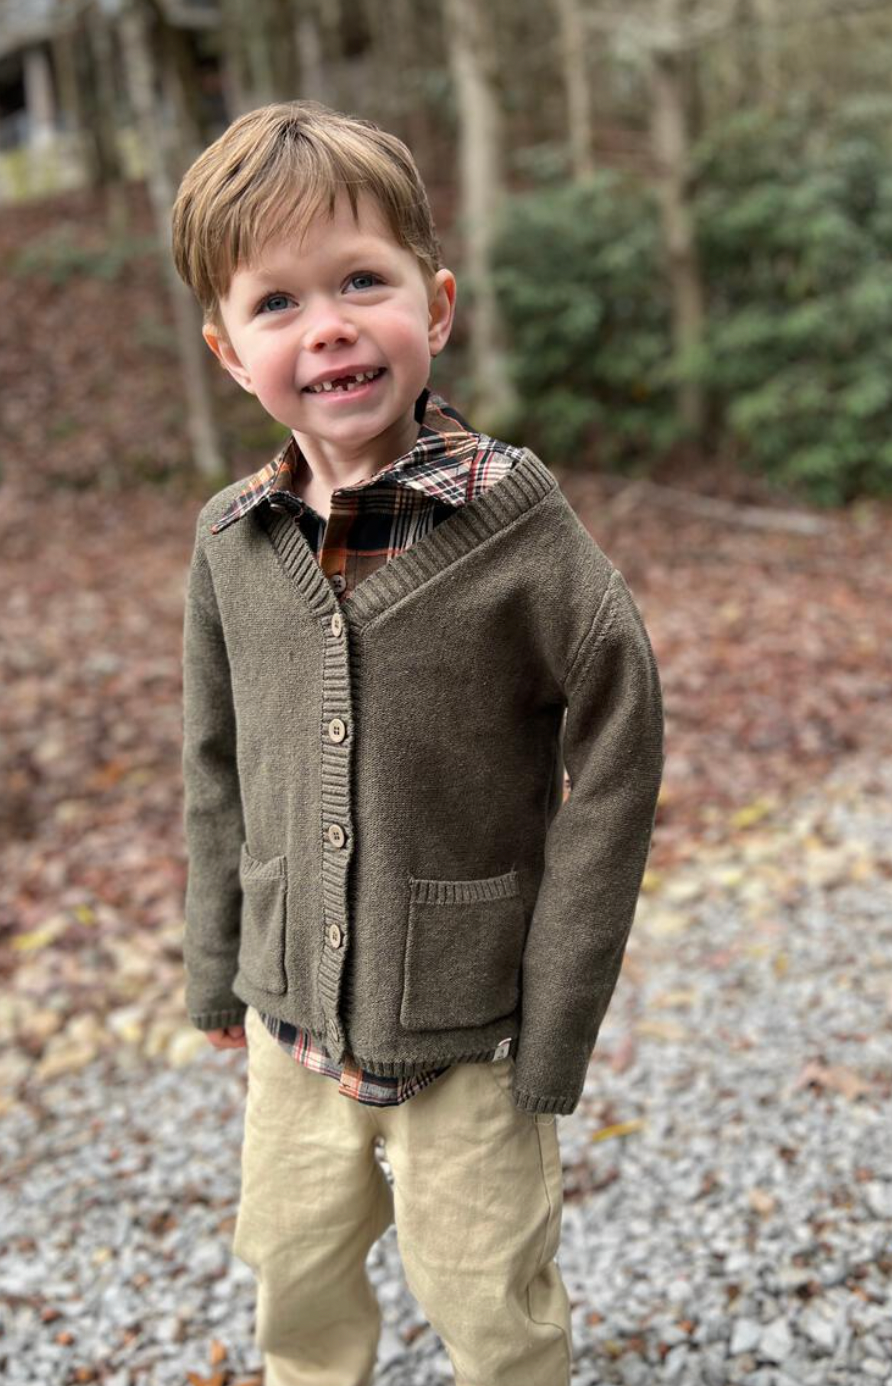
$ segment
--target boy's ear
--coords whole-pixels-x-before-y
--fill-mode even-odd
[[[429,322],[428,333],[429,347],[432,357],[440,353],[447,343],[454,319],[456,292],[456,279],[450,270],[444,268],[437,271],[429,290]]]
[[[202,334],[208,346],[226,370],[248,393],[256,394],[249,375],[241,363],[234,349],[223,331],[213,323],[205,323],[202,328]]]

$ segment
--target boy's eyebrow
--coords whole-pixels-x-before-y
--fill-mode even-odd
[[[355,242],[331,252],[331,263],[335,266],[369,257],[381,255],[389,248],[389,242],[378,238],[371,247],[367,241]],[[261,261],[250,267],[253,273],[260,278],[277,279],[285,272],[299,274],[301,257],[298,251],[293,261],[289,264],[287,256],[283,258],[283,263],[279,266],[272,266]]]

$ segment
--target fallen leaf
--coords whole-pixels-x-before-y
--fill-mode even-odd
[[[748,1193],[748,1200],[753,1210],[764,1216],[770,1215],[776,1208],[776,1199],[771,1193],[755,1185]]]
[[[686,912],[660,909],[655,911],[642,921],[642,925],[648,934],[658,937],[669,936],[683,932],[690,928],[692,921],[692,913]]]
[[[654,1019],[638,1022],[635,1027],[637,1034],[668,1041],[683,1041],[689,1038],[688,1030],[672,1020],[660,1020]]]
[[[20,952],[27,952],[41,949],[55,942],[60,935],[66,930],[68,920],[61,916],[57,916],[38,929],[33,930],[13,936],[11,943],[13,950]]]
[[[642,1117],[600,1128],[592,1133],[590,1139],[593,1143],[617,1137],[628,1135],[643,1129],[646,1123]]]
[[[694,989],[679,989],[656,994],[649,999],[649,1004],[658,1008],[689,1007],[697,1000],[698,992]]]
[[[738,810],[731,818],[732,827],[736,829],[745,829],[759,822],[775,809],[775,801],[764,798],[760,798]]]
[[[854,1071],[841,1065],[826,1066],[818,1061],[811,1061],[806,1064],[793,1084],[792,1092],[807,1086],[812,1086],[837,1091],[850,1100],[855,1100],[860,1096],[871,1092],[873,1085]]]

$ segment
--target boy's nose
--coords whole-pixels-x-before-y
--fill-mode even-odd
[[[343,343],[351,343],[356,340],[357,334],[355,326],[332,304],[323,304],[318,307],[311,317],[307,327],[306,345],[309,350],[316,350]]]

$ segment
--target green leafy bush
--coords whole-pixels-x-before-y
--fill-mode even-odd
[[[26,248],[13,257],[10,268],[17,278],[38,278],[59,286],[76,277],[87,277],[111,282],[119,279],[132,261],[159,253],[156,239],[131,237],[101,244],[83,244],[71,226],[62,226],[36,239]]]
[[[837,504],[862,494],[892,494],[892,268],[892,100],[861,98],[841,106],[829,120],[795,106],[782,115],[748,112],[716,128],[695,152],[695,213],[709,312],[704,346],[685,360],[672,362],[669,293],[656,205],[639,183],[605,171],[577,185],[548,186],[507,200],[497,254],[496,284],[509,333],[514,375],[522,396],[524,438],[555,461],[569,461],[582,448],[612,465],[649,462],[680,435],[672,386],[677,374],[700,380],[708,392],[715,429],[711,442],[719,456],[729,447],[774,482],[818,503]]]
[[[551,459],[569,458],[583,446],[614,466],[669,444],[677,429],[669,377],[669,304],[660,278],[658,222],[647,191],[611,172],[600,172],[588,180],[510,197],[505,208],[494,262],[496,287],[509,336],[513,376],[521,397],[524,441]]]
[[[887,134],[892,103],[860,100],[841,107],[830,122],[816,123],[805,109],[772,119],[755,111],[719,128],[697,153],[697,219],[710,303],[708,339],[692,368],[716,399],[726,435],[739,441],[745,457],[770,478],[820,503],[835,504],[862,494],[892,494],[892,152]]]

